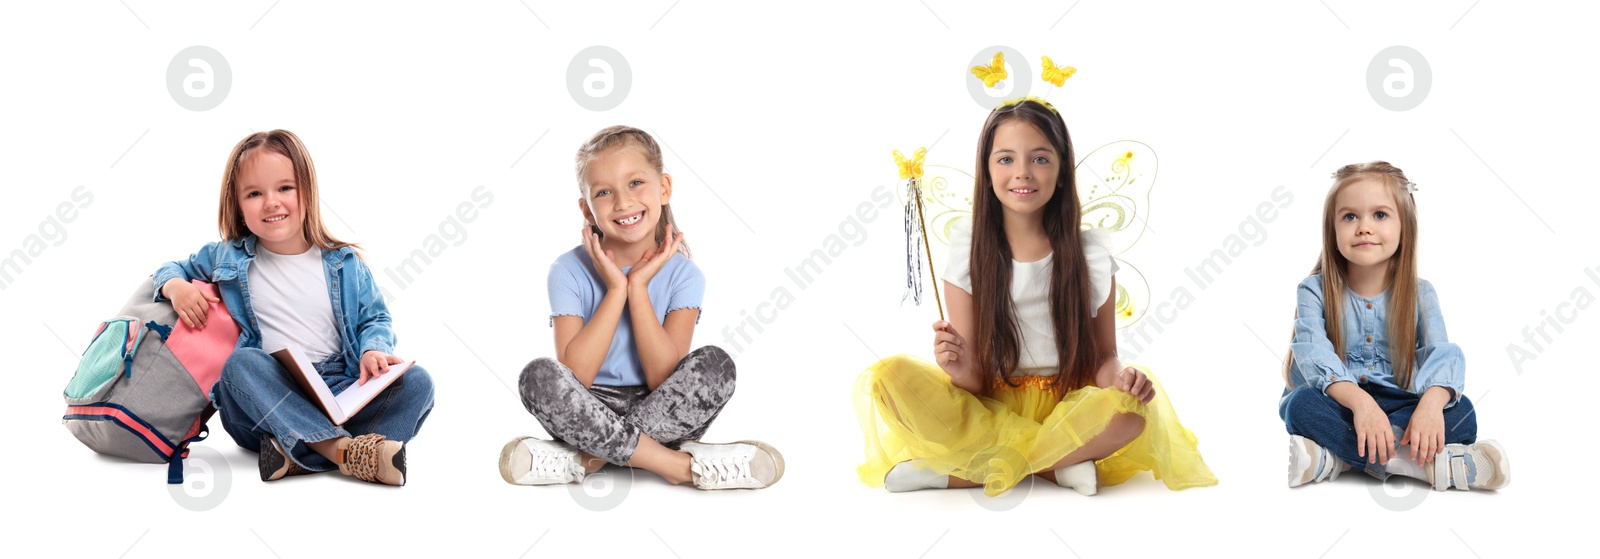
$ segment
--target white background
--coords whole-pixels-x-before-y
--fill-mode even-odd
[[[6,548],[42,555],[153,557],[175,553],[259,557],[467,554],[488,557],[584,554],[703,557],[837,550],[887,556],[956,557],[1015,550],[1060,556],[1156,555],[1199,548],[1284,557],[1347,557],[1405,553],[1492,557],[1575,549],[1586,512],[1556,514],[1558,504],[1593,502],[1595,455],[1582,411],[1593,386],[1582,352],[1594,341],[1600,310],[1584,309],[1517,374],[1506,350],[1580,288],[1599,295],[1592,192],[1594,8],[1585,5],[1494,1],[1197,3],[1011,2],[980,8],[946,0],[788,4],[491,2],[478,4],[254,2],[7,3],[0,11],[5,86],[0,259],[23,247],[79,185],[94,199],[51,245],[0,289],[0,335],[9,364],[5,472],[12,520],[1,529]],[[1040,54],[1080,71],[1049,98],[1062,110],[1081,153],[1117,139],[1143,140],[1160,155],[1148,235],[1124,257],[1144,271],[1158,304],[1181,285],[1196,297],[1138,357],[1160,375],[1221,485],[1172,493],[1145,474],[1091,498],[1042,484],[998,502],[971,490],[891,495],[855,480],[861,441],[848,393],[857,374],[880,355],[928,352],[933,307],[902,304],[902,231],[897,205],[886,209],[804,290],[783,273],[820,248],[879,186],[894,187],[893,151],[932,145],[928,162],[967,168],[984,111],[966,92],[968,60],[996,44],[1019,50],[1029,66],[1011,72],[1041,93]],[[215,239],[217,187],[228,148],[251,131],[286,127],[305,139],[319,169],[324,216],[338,237],[359,242],[390,296],[402,355],[425,364],[437,379],[437,407],[410,449],[410,485],[395,490],[326,475],[262,484],[250,454],[219,432],[203,444],[218,463],[210,485],[171,497],[162,468],[96,457],[59,427],[60,393],[97,322],[112,315],[141,277]],[[738,351],[739,390],[706,439],[762,438],[785,452],[788,475],[768,491],[709,494],[667,485],[647,472],[614,471],[612,491],[628,491],[616,509],[593,513],[565,489],[514,487],[500,481],[494,460],[507,439],[542,432],[512,391],[523,363],[552,353],[544,279],[550,261],[579,240],[572,153],[594,130],[622,122],[655,132],[675,180],[674,209],[710,285],[695,342],[729,346],[724,335],[784,287],[795,299]],[[1295,286],[1316,258],[1321,199],[1337,166],[1379,158],[1398,164],[1419,184],[1422,272],[1438,289],[1452,337],[1469,355],[1467,395],[1478,402],[1480,434],[1509,448],[1515,481],[1501,493],[1425,493],[1404,513],[1385,508],[1424,490],[1419,482],[1382,486],[1360,474],[1290,491],[1284,487],[1286,435],[1275,412]],[[604,113],[582,109],[567,92],[567,64],[591,44],[616,48],[632,67],[633,87],[619,107]],[[1416,48],[1432,67],[1432,88],[1418,108],[1398,113],[1380,107],[1366,89],[1367,64],[1391,44]],[[173,55],[195,44],[224,54],[234,81],[220,107],[198,113],[178,106],[164,84]],[[1281,185],[1294,199],[1209,288],[1198,291],[1184,273],[1219,247]],[[481,185],[494,200],[417,280],[402,289],[383,273],[418,248]],[[203,513],[179,506],[205,499],[220,503]]]

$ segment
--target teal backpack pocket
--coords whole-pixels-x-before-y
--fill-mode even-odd
[[[85,351],[73,376],[64,390],[64,396],[68,402],[89,402],[96,401],[107,393],[119,377],[125,377],[131,375],[131,361],[146,332],[137,319],[128,317],[118,317],[102,323],[93,340]]]

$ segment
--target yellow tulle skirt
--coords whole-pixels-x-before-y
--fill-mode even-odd
[[[1200,455],[1196,436],[1182,426],[1160,382],[1146,369],[1141,367],[1155,385],[1155,396],[1147,405],[1123,390],[1087,387],[1061,394],[1049,388],[1050,377],[1012,377],[1022,383],[1017,388],[996,382],[986,396],[977,396],[951,384],[948,375],[936,365],[904,354],[880,360],[866,370],[855,385],[855,403],[864,434],[866,459],[858,468],[859,479],[871,486],[881,486],[888,471],[902,461],[918,459],[935,471],[982,484],[986,494],[997,495],[1009,490],[1032,473],[1046,469],[1104,431],[1116,413],[1134,412],[1145,419],[1145,429],[1135,440],[1096,464],[1102,486],[1122,483],[1140,471],[1149,471],[1173,490],[1217,484],[1217,480]]]

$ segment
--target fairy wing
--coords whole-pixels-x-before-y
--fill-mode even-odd
[[[924,164],[925,175],[921,185],[927,223],[926,230],[933,247],[933,262],[935,271],[947,270],[950,240],[957,225],[970,230],[972,217],[974,177],[966,172],[946,165]]]
[[[1150,194],[1156,180],[1158,160],[1153,149],[1140,141],[1124,140],[1104,145],[1090,152],[1080,160],[1074,170],[1082,212],[1082,226],[1111,230],[1113,254],[1118,263],[1116,305],[1118,328],[1126,328],[1138,322],[1144,315],[1150,300],[1150,286],[1139,269],[1122,257],[1134,247],[1150,228],[1151,200]]]

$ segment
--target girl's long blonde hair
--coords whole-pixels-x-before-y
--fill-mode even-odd
[[[1326,197],[1323,214],[1321,255],[1310,274],[1321,274],[1324,309],[1325,331],[1342,363],[1346,358],[1342,327],[1348,262],[1338,250],[1336,233],[1335,198],[1342,188],[1362,180],[1375,180],[1386,186],[1397,203],[1396,213],[1401,225],[1401,244],[1388,263],[1387,283],[1389,292],[1387,329],[1390,360],[1394,366],[1396,385],[1410,391],[1415,365],[1415,349],[1418,336],[1418,281],[1417,264],[1418,228],[1416,205],[1410,190],[1412,184],[1401,169],[1383,160],[1365,163],[1345,165],[1332,175],[1335,180]],[[1284,366],[1284,379],[1288,384],[1294,360],[1291,350]]]
[[[337,249],[347,246],[359,248],[356,244],[342,241],[334,237],[325,225],[320,215],[320,206],[315,168],[309,154],[301,140],[290,131],[278,129],[249,135],[234,146],[225,166],[219,203],[219,231],[224,240],[235,241],[251,235],[240,211],[238,196],[238,174],[245,159],[260,148],[286,157],[292,164],[298,201],[304,214],[303,235],[311,245],[327,250]]]
[[[587,167],[604,152],[613,148],[628,146],[638,149],[657,174],[664,174],[662,151],[657,142],[646,132],[636,128],[621,125],[617,125],[600,130],[580,147],[575,157],[575,169],[580,195],[587,196],[588,190],[585,175]],[[681,232],[669,204],[662,204],[660,218],[654,231],[654,240],[658,245],[664,240],[667,226],[671,225],[674,232]],[[681,242],[677,250],[686,257],[693,257],[686,242]]]

